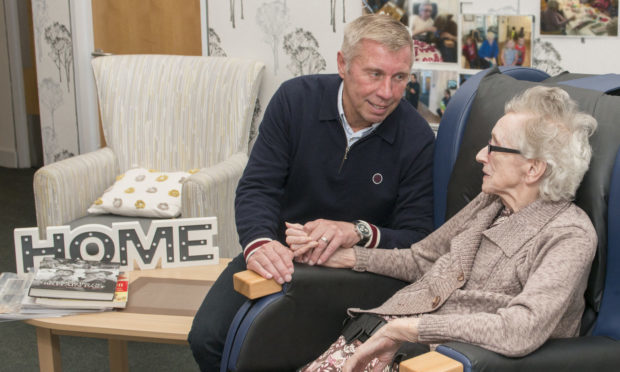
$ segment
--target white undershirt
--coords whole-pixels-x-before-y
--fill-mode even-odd
[[[381,124],[381,122],[373,124],[367,128],[361,129],[355,132],[349,124],[345,116],[343,106],[343,88],[344,82],[342,82],[339,88],[338,95],[338,108],[339,114],[341,121],[347,140],[347,145],[348,147],[355,143],[358,140],[369,134],[377,127]]]

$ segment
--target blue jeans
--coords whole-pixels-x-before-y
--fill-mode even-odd
[[[215,282],[207,294],[196,314],[189,334],[188,339],[194,357],[202,372],[219,371],[224,346],[229,327],[234,317],[247,298],[234,290],[232,277],[235,273],[246,270],[245,258],[240,254],[231,261]]]

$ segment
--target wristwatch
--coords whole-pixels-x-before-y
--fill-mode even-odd
[[[357,234],[360,239],[357,245],[364,246],[369,242],[372,237],[372,232],[370,227],[368,223],[364,221],[360,220],[357,220],[353,222],[355,226]]]

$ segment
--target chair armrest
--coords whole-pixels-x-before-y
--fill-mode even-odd
[[[399,364],[399,372],[463,372],[463,364],[438,352],[432,351],[404,361]]]
[[[253,271],[248,270],[247,270],[233,274],[233,285],[235,290],[251,300],[266,296],[278,292],[282,290],[282,286],[273,279],[266,279]]]
[[[448,356],[464,364],[464,371],[501,371],[505,372],[518,371],[538,372],[561,371],[607,371],[616,370],[620,364],[620,342],[603,336],[586,336],[576,338],[550,339],[537,350],[523,358],[509,358],[473,345],[457,342],[450,342],[439,346],[436,351]]]
[[[316,358],[339,337],[345,319],[347,315],[346,310],[351,307],[372,308],[379,305],[408,283],[395,279],[366,272],[362,273],[344,269],[336,269],[296,264],[292,282],[284,286],[284,291],[279,297],[272,301],[253,318],[247,320],[250,324],[239,348],[239,356],[236,360],[236,370],[294,370]]]
[[[238,241],[234,215],[234,202],[236,188],[248,160],[247,153],[237,153],[226,160],[211,167],[205,168],[194,174],[183,184],[182,195],[182,209],[181,213],[183,217],[205,217],[216,216],[218,221],[217,245],[220,249],[220,257],[230,258],[239,254],[242,250]]]
[[[41,168],[35,173],[33,182],[37,222],[41,238],[45,237],[47,226],[63,225],[73,220],[86,215],[88,207],[113,183],[118,172],[115,156],[111,149],[106,147],[89,153],[80,155],[50,164]]]

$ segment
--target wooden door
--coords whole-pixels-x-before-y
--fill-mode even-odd
[[[165,54],[188,55],[202,55],[201,28],[201,11],[200,0],[92,0],[92,17],[94,44],[95,50],[116,54]],[[100,132],[101,144],[105,147],[105,140],[100,124]]]

